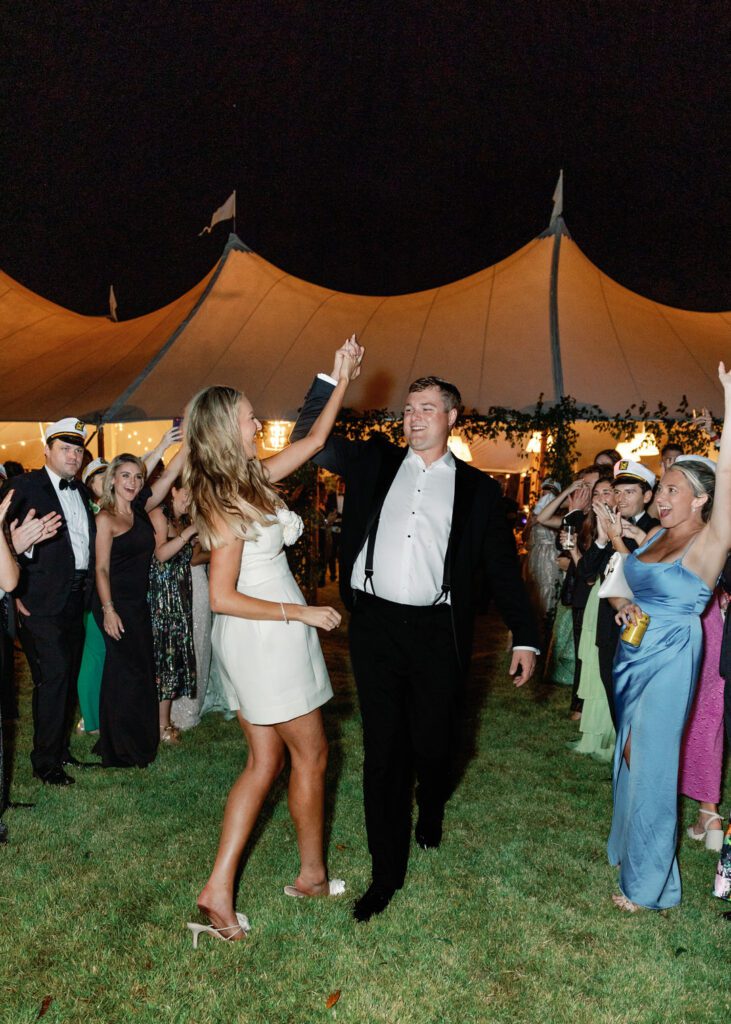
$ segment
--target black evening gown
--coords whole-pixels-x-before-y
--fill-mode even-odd
[[[143,507],[151,492],[145,487],[133,504],[134,516],[133,527],[113,539],[110,560],[111,599],[125,629],[120,640],[114,640],[103,631],[103,617],[99,596],[95,594],[93,611],[104,637],[106,652],[100,695],[100,738],[94,750],[101,755],[103,767],[143,767],[155,760],[159,739],[159,718],[151,619],[147,597],[149,572],[155,545],[154,529]]]

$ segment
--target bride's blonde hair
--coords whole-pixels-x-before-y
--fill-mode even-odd
[[[282,502],[269,481],[267,471],[258,458],[248,458],[244,450],[238,416],[242,393],[230,387],[212,386],[201,391],[193,399],[189,409],[186,428],[187,456],[183,472],[183,485],[189,488],[191,498],[190,513],[198,529],[198,534],[203,547],[207,549],[221,545],[220,523],[225,523],[235,536],[245,539],[251,535],[252,524],[267,525],[266,515],[275,513]]]

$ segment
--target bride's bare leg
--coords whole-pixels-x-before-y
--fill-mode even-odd
[[[320,710],[316,709],[308,714],[275,727],[289,750],[291,758],[291,770],[288,794],[289,810],[296,829],[300,858],[300,872],[294,884],[300,891],[313,895],[318,895],[327,892],[327,873],[323,853],[324,823],[324,790],[328,753],[328,748]]]
[[[228,927],[236,924],[234,905],[234,881],[243,850],[250,836],[269,790],[284,766],[285,754],[284,742],[273,726],[252,725],[239,715],[239,721],[248,741],[249,753],[246,767],[230,790],[225,809],[218,851],[212,872],[198,899],[198,906],[209,918],[214,927]]]

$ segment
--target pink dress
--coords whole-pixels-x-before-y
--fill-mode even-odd
[[[719,604],[719,591],[717,590],[701,619],[704,639],[704,653],[693,705],[687,724],[682,744],[678,788],[680,793],[697,801],[718,804],[720,800],[721,775],[723,750],[724,681],[718,672],[723,628],[723,621]]]

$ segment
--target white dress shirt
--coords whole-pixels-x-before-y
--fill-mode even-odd
[[[88,519],[83,498],[78,489],[74,490],[70,488],[60,489],[61,478],[46,466],[46,471],[53,485],[62,508],[66,525],[73,550],[76,571],[83,571],[89,568],[89,532]]]
[[[383,504],[375,544],[372,583],[377,596],[395,603],[420,606],[432,605],[441,592],[445,559],[451,526],[455,484],[455,461],[450,451],[427,467],[419,455],[410,448],[396,475]],[[355,560],[350,584],[354,589],[372,591],[365,584],[366,544]]]

